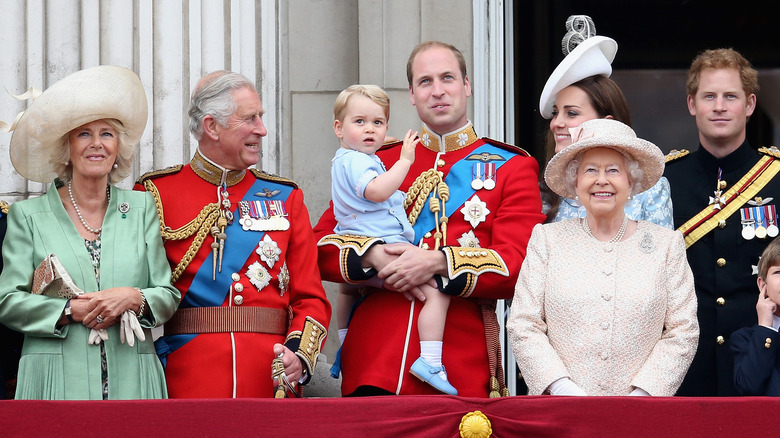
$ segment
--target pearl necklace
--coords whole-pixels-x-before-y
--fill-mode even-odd
[[[100,234],[102,230],[102,226],[96,229],[87,224],[87,223],[83,217],[79,207],[76,202],[72,192],[72,181],[69,181],[68,186],[68,191],[70,200],[79,219],[84,228],[90,232],[94,234]],[[108,185],[106,189],[107,199],[108,203],[110,203],[110,191]]]
[[[620,241],[623,237],[625,233],[627,228],[628,220],[627,216],[624,216],[622,223],[616,235],[611,238],[607,243],[616,243]],[[583,220],[583,228],[589,237],[595,238],[590,228],[586,217]]]

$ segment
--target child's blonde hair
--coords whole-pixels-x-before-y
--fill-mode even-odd
[[[766,247],[761,256],[758,266],[758,274],[762,279],[766,280],[766,275],[770,267],[780,265],[780,238],[776,238]]]
[[[390,100],[387,94],[379,87],[375,85],[365,85],[357,84],[349,87],[342,91],[338,96],[335,102],[333,111],[334,119],[343,122],[344,113],[349,100],[354,95],[361,95],[366,97],[381,107],[385,114],[386,119],[389,120]]]

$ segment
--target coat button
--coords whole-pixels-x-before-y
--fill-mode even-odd
[[[717,336],[716,341],[718,345],[723,345],[725,342],[725,340],[723,336]]]
[[[236,283],[234,286],[234,288],[235,292],[240,293],[242,292],[244,288],[243,284],[239,283]]]
[[[723,297],[719,297],[716,299],[716,303],[720,306],[724,306],[726,302],[726,301]]]
[[[722,229],[723,227],[724,229],[726,225],[726,221],[724,220],[720,220],[718,223],[718,227]]]
[[[443,159],[439,159],[437,162],[437,166],[440,167],[444,167],[446,163],[445,162]]]
[[[718,267],[724,267],[726,264],[726,260],[723,258],[718,258],[716,262]]]
[[[235,295],[233,300],[236,305],[241,305],[243,302],[243,296],[239,295]]]
[[[240,279],[240,275],[237,273],[232,273],[231,275],[231,279],[235,282],[239,281]]]

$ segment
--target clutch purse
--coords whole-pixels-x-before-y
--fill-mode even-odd
[[[32,293],[54,297],[69,299],[77,297],[85,292],[76,286],[58,258],[52,253],[45,257],[35,270],[33,276]]]

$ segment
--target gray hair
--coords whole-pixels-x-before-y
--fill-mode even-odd
[[[110,125],[118,134],[117,139],[118,145],[115,163],[118,167],[112,168],[108,175],[109,183],[114,184],[126,178],[131,172],[135,150],[134,145],[130,143],[130,140],[126,130],[121,122],[115,119],[100,119]],[[67,181],[72,180],[73,172],[73,167],[70,161],[70,147],[69,138],[71,130],[62,137],[60,147],[54,149],[49,161],[53,165],[53,169],[60,180]]]
[[[632,186],[631,197],[643,191],[641,184],[643,176],[643,170],[638,161],[634,160],[631,156],[618,149],[612,149],[618,152],[623,156],[630,181],[632,182]],[[587,150],[578,153],[566,166],[564,174],[564,182],[567,189],[570,193],[576,193],[576,188],[577,174],[581,161],[582,157]]]
[[[203,136],[202,120],[210,114],[220,126],[226,126],[229,118],[238,108],[231,92],[243,88],[248,88],[255,92],[257,92],[254,84],[244,76],[235,72],[223,71],[216,71],[204,76],[196,86],[192,94],[188,113],[190,118],[190,131],[199,142]]]

